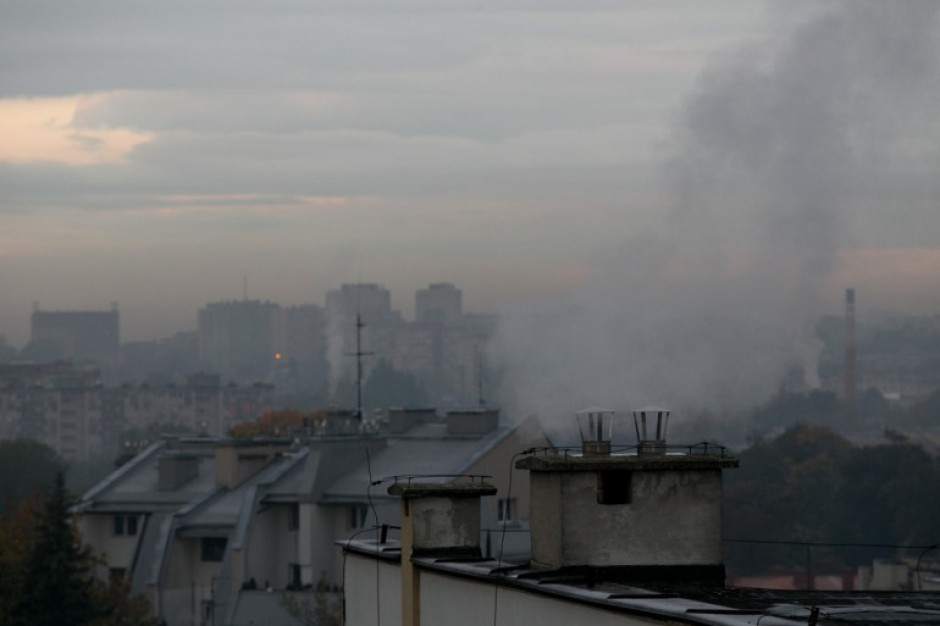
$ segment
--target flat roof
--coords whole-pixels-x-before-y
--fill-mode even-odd
[[[630,568],[570,568],[558,570],[533,569],[526,563],[512,564],[489,558],[471,559],[428,557],[413,557],[412,562],[423,569],[446,575],[471,579],[476,582],[525,591],[651,619],[718,626],[743,626],[747,625],[780,626],[807,622],[814,607],[819,609],[818,624],[856,624],[865,626],[940,623],[940,592],[814,591],[771,590],[729,587],[666,579],[643,579],[640,567],[636,577],[630,575]],[[400,544],[394,540],[381,545],[372,539],[336,542],[349,552],[390,562],[400,562]]]

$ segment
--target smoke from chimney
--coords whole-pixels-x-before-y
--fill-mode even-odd
[[[676,131],[673,156],[666,165],[664,185],[673,192],[674,208],[665,212],[658,228],[627,234],[594,259],[592,279],[567,309],[521,308],[505,317],[497,356],[507,371],[502,400],[513,415],[532,411],[561,421],[580,407],[598,403],[619,408],[647,400],[665,404],[681,411],[708,409],[715,412],[740,410],[762,401],[777,390],[782,376],[793,364],[808,361],[806,351],[819,343],[805,337],[809,320],[823,311],[843,249],[853,245],[857,210],[875,183],[901,185],[898,164],[934,116],[938,50],[938,2],[890,3],[856,0],[821,4],[772,5],[770,31],[784,34],[748,45],[708,66],[686,104]]]

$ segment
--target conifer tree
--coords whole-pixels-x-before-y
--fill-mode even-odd
[[[94,561],[89,551],[81,547],[74,536],[68,509],[69,501],[65,487],[63,474],[59,471],[46,498],[44,514],[39,523],[36,540],[25,560],[18,597],[11,611],[11,624],[18,626],[60,626],[66,624],[83,625],[91,623],[98,615],[99,611],[95,605],[95,583],[93,569]]]

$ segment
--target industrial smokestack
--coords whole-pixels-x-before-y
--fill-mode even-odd
[[[854,417],[856,408],[857,374],[856,336],[855,325],[855,288],[847,288],[845,296],[845,334],[844,373],[844,399],[849,417]]]

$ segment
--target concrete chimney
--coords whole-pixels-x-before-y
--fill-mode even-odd
[[[420,626],[420,573],[411,561],[412,557],[433,556],[457,558],[477,558],[481,557],[480,542],[480,497],[494,495],[497,490],[492,484],[480,480],[470,482],[450,483],[397,483],[388,488],[388,494],[401,497],[401,556],[402,614],[401,625],[406,626]]]
[[[854,417],[856,404],[857,384],[857,360],[855,306],[855,288],[847,288],[845,295],[845,341],[844,364],[844,400],[850,417]]]
[[[722,470],[738,466],[737,460],[725,457],[721,448],[711,455],[695,448],[665,453],[665,428],[668,412],[658,407],[646,407],[636,411],[634,417],[647,417],[645,435],[642,418],[636,423],[641,435],[637,452],[626,454],[573,454],[561,452],[537,453],[516,461],[516,468],[530,471],[530,518],[532,561],[534,566],[549,569],[588,567],[641,568],[648,576],[659,572],[669,576],[723,582],[724,572],[721,535],[722,519]]]

